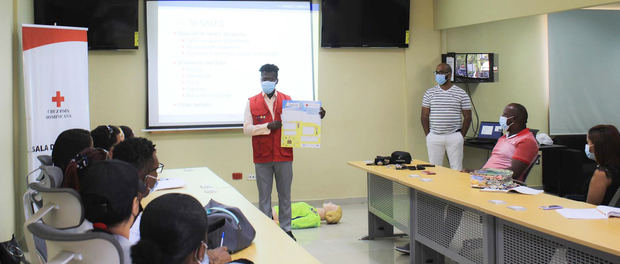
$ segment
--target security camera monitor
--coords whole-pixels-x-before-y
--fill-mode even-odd
[[[488,79],[490,75],[490,67],[489,54],[467,54],[467,63],[466,70],[468,78],[479,79]]]
[[[467,77],[467,65],[466,60],[467,54],[455,54],[455,63],[454,68],[455,76],[460,77]]]

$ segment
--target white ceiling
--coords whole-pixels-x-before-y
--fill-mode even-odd
[[[618,3],[611,4],[599,6],[587,8],[583,8],[585,9],[589,9],[604,10],[620,10],[620,2]]]

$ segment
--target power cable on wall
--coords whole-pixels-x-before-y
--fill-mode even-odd
[[[472,119],[472,123],[471,127],[473,132],[474,132],[474,137],[478,135],[479,122],[479,118],[474,102],[473,98],[470,91],[469,84],[470,83],[465,83],[465,85],[466,91],[471,101],[472,106],[474,114],[473,118]]]

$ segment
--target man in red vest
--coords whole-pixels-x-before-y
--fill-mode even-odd
[[[252,136],[253,157],[259,194],[259,209],[269,217],[272,217],[271,196],[274,175],[275,173],[276,187],[278,193],[279,211],[279,220],[280,226],[291,238],[295,239],[291,231],[291,186],[293,174],[292,168],[293,154],[292,148],[280,147],[281,135],[281,117],[283,100],[292,100],[290,96],[275,90],[275,86],[278,82],[278,66],[271,64],[266,64],[260,67],[262,92],[250,98],[246,106],[243,129],[245,134]],[[325,110],[321,108],[321,119],[325,114]]]

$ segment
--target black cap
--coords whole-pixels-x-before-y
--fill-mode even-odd
[[[84,176],[80,181],[81,188],[80,191],[85,210],[85,215],[88,220],[94,223],[102,223],[108,226],[113,226],[129,218],[130,217],[134,198],[137,197],[138,189],[138,172],[131,164],[117,160],[107,160],[103,161],[94,162],[87,167]]]

